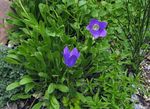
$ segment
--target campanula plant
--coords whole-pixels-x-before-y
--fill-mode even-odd
[[[59,109],[63,108],[68,109],[85,109],[89,108],[94,109],[112,109],[127,108],[129,109],[133,106],[129,99],[136,89],[132,87],[133,83],[137,87],[137,82],[138,78],[126,77],[127,70],[124,66],[124,63],[128,63],[128,55],[123,51],[128,51],[124,45],[121,45],[119,41],[116,37],[118,34],[114,32],[120,29],[119,27],[115,30],[116,23],[112,22],[114,17],[110,14],[113,12],[107,8],[117,4],[117,2],[113,3],[101,1],[83,0],[52,0],[40,1],[22,0],[18,0],[13,3],[13,7],[16,12],[11,14],[11,19],[8,20],[9,23],[14,24],[14,28],[12,28],[10,35],[12,42],[17,37],[18,41],[16,49],[10,50],[8,55],[6,61],[14,64],[18,64],[26,68],[27,74],[21,77],[20,81],[16,81],[8,86],[6,90],[11,90],[18,87],[23,87],[25,91],[13,96],[12,98],[23,99],[22,96],[26,99],[35,99],[36,102],[31,102],[31,108],[36,109],[44,108],[51,109]],[[118,12],[117,7],[116,7],[114,12]]]

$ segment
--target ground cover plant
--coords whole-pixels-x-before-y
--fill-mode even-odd
[[[0,45],[0,78],[1,76],[0,85],[0,108],[1,108],[5,105],[6,105],[7,102],[10,102],[10,97],[14,94],[18,93],[18,91],[21,91],[16,89],[11,91],[6,91],[6,89],[7,85],[13,82],[18,79],[18,81],[20,77],[24,74],[25,74],[25,69],[24,71],[22,67],[21,69],[21,66],[16,65],[12,65],[5,62],[4,59],[7,55],[7,53],[9,49],[5,46]]]
[[[126,0],[108,0],[104,1],[92,0],[31,0],[17,0],[11,5],[15,12],[8,14],[12,17],[7,22],[15,26],[10,31],[9,39],[16,45],[15,49],[10,50],[5,60],[10,63],[23,66],[28,71],[19,81],[15,81],[7,87],[7,90],[11,90],[22,86],[25,90],[11,97],[14,99],[34,99],[30,107],[34,109],[46,108],[51,109],[88,109],[86,108],[95,109],[132,109],[133,105],[130,100],[132,94],[136,92],[137,87],[140,87],[138,75],[132,76],[128,75],[130,69],[126,67],[134,64],[131,59],[133,54],[131,51],[131,46],[120,25],[117,19],[121,20],[122,23],[127,24],[128,20],[127,19],[128,13],[123,14],[121,13],[126,11],[124,4]]]

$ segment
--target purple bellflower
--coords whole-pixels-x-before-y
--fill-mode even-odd
[[[73,67],[75,64],[80,55],[79,50],[78,52],[77,48],[74,48],[71,52],[67,46],[66,46],[63,51],[64,63],[69,67]]]
[[[107,33],[107,31],[105,29],[107,25],[107,22],[101,22],[96,19],[91,19],[89,25],[85,28],[90,31],[90,32],[93,36],[95,39],[101,37],[105,37]]]

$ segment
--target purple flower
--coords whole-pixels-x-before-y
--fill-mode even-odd
[[[96,19],[92,19],[91,21],[90,19],[90,22],[88,26],[85,28],[90,31],[90,32],[94,37],[95,39],[101,37],[105,37],[107,33],[107,31],[105,29],[107,25],[107,22],[100,22]]]
[[[71,52],[67,46],[64,48],[63,55],[64,59],[64,63],[69,67],[73,67],[75,64],[80,55],[80,54],[77,49],[78,48],[74,48]]]

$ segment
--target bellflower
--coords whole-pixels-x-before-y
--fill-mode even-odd
[[[90,31],[90,32],[93,36],[95,39],[101,37],[105,37],[107,33],[107,31],[105,29],[107,25],[107,22],[101,22],[96,19],[92,19],[89,24],[86,28],[86,29]]]
[[[66,46],[63,51],[64,63],[69,67],[73,67],[75,64],[80,55],[79,50],[78,52],[77,48],[74,48],[71,52],[67,46]]]

